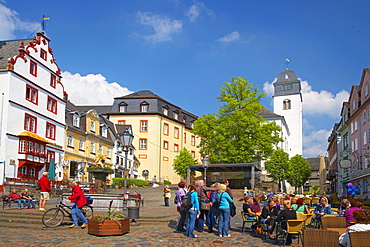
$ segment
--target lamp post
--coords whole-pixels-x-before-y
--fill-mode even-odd
[[[209,165],[209,159],[205,156],[203,156],[202,161],[202,166],[204,169],[204,182],[206,186],[206,171]]]
[[[84,181],[84,177],[85,171],[84,170],[86,166],[86,161],[82,160],[79,162],[80,166],[80,173],[82,173],[82,184]]]
[[[126,195],[127,191],[127,180],[126,173],[127,167],[128,153],[131,147],[134,136],[126,129],[123,134],[120,134],[120,138],[122,146],[122,148],[125,153],[125,161],[124,180],[124,196]],[[123,214],[126,215],[127,215],[127,201],[124,197],[123,204]]]

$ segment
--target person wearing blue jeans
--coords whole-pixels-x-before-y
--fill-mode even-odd
[[[85,217],[82,213],[80,209],[87,204],[87,201],[82,190],[79,186],[76,181],[72,181],[69,185],[72,189],[72,195],[68,198],[72,203],[72,208],[71,212],[73,221],[73,224],[68,227],[71,228],[78,227],[78,218],[80,218],[82,222],[81,228],[86,228],[88,223],[86,218]]]
[[[5,198],[6,200],[10,199],[17,203],[18,205],[18,209],[21,209],[21,204],[23,204],[23,208],[26,208],[26,201],[20,197],[21,196],[17,193],[16,189],[12,189],[11,193]]]
[[[196,192],[196,186],[194,185],[189,186],[188,195],[190,195],[190,202],[192,205],[192,206],[187,212],[187,217],[186,232],[186,236],[193,238],[195,238],[198,236],[194,234],[195,222],[197,217],[200,213],[199,209],[199,205],[198,196]]]
[[[219,212],[220,212],[218,224],[219,236],[222,237],[232,237],[230,236],[232,235],[228,234],[230,219],[230,207],[229,203],[233,202],[233,200],[228,193],[225,193],[226,189],[226,185],[222,183],[219,187],[218,196],[219,208]]]
[[[204,180],[200,180],[195,184],[197,184],[196,191],[198,194],[198,201],[203,202],[209,202],[209,200],[207,194],[208,191],[217,191],[217,188],[210,188],[205,186]],[[202,232],[204,229],[204,224],[205,220],[207,223],[207,218],[209,211],[210,210],[200,210],[200,214],[198,220],[196,221],[196,225],[198,229],[199,232]]]
[[[217,191],[212,191],[210,195],[211,208],[210,209],[208,212],[206,219],[206,224],[209,230],[209,233],[213,233],[213,226],[215,226],[217,217],[216,214],[218,206],[217,195]],[[219,184],[220,183],[216,183],[212,185],[211,184],[211,188],[218,188]]]

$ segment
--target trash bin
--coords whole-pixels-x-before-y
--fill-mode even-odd
[[[139,219],[139,215],[140,207],[128,207],[128,216],[131,220],[132,218],[132,222],[135,222],[136,219]]]

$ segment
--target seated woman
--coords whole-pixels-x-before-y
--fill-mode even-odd
[[[345,210],[344,214],[343,215],[346,219],[346,225],[347,227],[351,225],[351,224],[349,223],[354,222],[353,213],[354,211],[359,210],[366,210],[361,208],[364,205],[362,200],[360,199],[352,199],[351,202],[351,207]]]
[[[243,208],[244,217],[248,220],[257,220],[257,216],[255,211],[254,213],[251,208],[251,200],[249,196],[245,196],[247,197],[244,197],[244,201]],[[255,229],[257,224],[255,224],[250,227],[253,229]]]
[[[25,200],[27,205],[28,209],[35,209],[35,204],[32,197],[29,195],[28,190],[29,189],[24,189],[24,190],[21,195],[21,198]]]
[[[341,203],[341,205],[339,209],[339,214],[342,215],[343,215],[346,210],[351,207],[350,203],[348,199],[343,199]]]
[[[281,222],[281,228],[286,230],[287,228],[287,220],[293,220],[297,219],[296,211],[292,209],[292,206],[290,201],[288,200],[284,200],[283,205],[283,207],[284,209],[280,211],[276,219],[277,222]],[[286,244],[288,245],[292,244],[292,235],[290,234],[288,234]]]
[[[369,231],[370,229],[370,212],[361,210],[357,210],[353,212],[353,217],[356,224],[353,225],[348,227],[346,232],[339,237],[339,241],[341,245],[349,247],[351,247],[349,235],[349,232],[365,231]]]
[[[316,223],[316,227],[319,227],[321,223],[321,217],[328,214],[332,214],[331,206],[328,203],[328,199],[324,197],[320,199],[320,203],[316,205],[316,207],[314,211],[315,216],[316,215],[315,219]]]
[[[17,193],[16,189],[12,189],[11,193],[5,198],[6,200],[10,199],[14,201],[15,203],[16,201],[18,205],[18,209],[22,209],[21,206],[21,204],[23,204],[23,208],[26,208],[25,200],[21,198],[19,194]]]
[[[250,209],[253,211],[251,212],[257,213],[261,212],[260,199],[259,197],[253,197],[253,201],[254,202],[250,203]]]
[[[280,208],[275,206],[277,205],[276,204],[274,200],[269,200],[268,204],[264,207],[262,211],[261,218],[260,222],[268,225],[268,230],[269,238],[271,239],[275,239],[275,238],[272,234],[274,230],[275,224],[275,220],[278,215]]]
[[[306,205],[304,205],[304,200],[302,198],[298,198],[296,201],[296,204],[293,204],[292,207],[293,210],[296,211],[297,214],[309,214],[309,211]]]

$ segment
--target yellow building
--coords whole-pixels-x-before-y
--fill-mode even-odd
[[[191,133],[193,127],[193,123],[198,117],[176,106],[156,95],[150,91],[140,91],[124,96],[115,98],[113,105],[108,115],[110,121],[116,124],[128,124],[132,126],[134,136],[133,145],[136,148],[135,155],[140,161],[139,174],[139,178],[152,180],[154,178],[158,181],[168,180],[176,184],[180,178],[174,171],[172,165],[176,157],[179,153],[181,149],[185,148],[191,152],[193,158],[200,162],[199,148],[195,147],[199,144],[196,136]],[[148,176],[144,176],[146,172],[149,172]]]
[[[95,165],[95,160],[100,153],[106,157],[104,165],[112,168],[113,162],[112,154],[113,152],[115,136],[114,137],[114,132],[110,131],[113,125],[109,120],[97,113],[94,109],[87,110],[82,110],[77,106],[68,101],[66,108],[66,136],[64,162],[64,179],[77,179],[82,182],[92,182],[92,175],[87,172],[87,167]],[[111,174],[106,178],[110,179]]]

